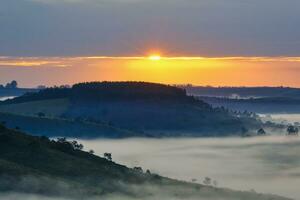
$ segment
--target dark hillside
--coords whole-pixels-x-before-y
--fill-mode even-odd
[[[238,192],[227,189],[217,188],[177,181],[159,176],[150,172],[145,173],[140,169],[131,169],[108,160],[83,151],[78,143],[69,142],[64,139],[56,141],[50,140],[46,137],[38,137],[26,135],[20,132],[8,129],[0,124],[0,199],[2,192],[12,192],[25,194],[28,193],[56,197],[69,197],[73,199],[86,199],[90,197],[96,197],[100,199],[106,195],[118,195],[116,199],[162,199],[196,199],[211,199],[236,200],[240,199],[247,200],[289,200],[285,198],[272,195],[266,195],[249,192]]]
[[[140,173],[121,165],[116,164],[103,158],[101,158],[75,148],[69,142],[58,142],[52,141],[45,137],[36,137],[23,134],[19,132],[10,130],[0,126],[0,176],[11,176],[17,179],[26,176],[31,176],[36,177],[43,176],[54,179],[62,179],[68,183],[76,183],[73,187],[82,187],[85,189],[89,188],[93,185],[95,180],[97,180],[99,189],[99,194],[107,192],[112,189],[116,181],[121,181],[131,183],[140,183],[152,180],[153,176]],[[5,189],[12,190],[14,186],[5,185],[4,188],[0,183],[0,191]],[[85,188],[82,184],[87,184],[87,187]]]
[[[6,113],[0,113],[0,122],[5,123],[7,127],[20,129],[20,130],[28,132],[35,135],[45,135],[49,137],[57,137],[82,138],[118,138],[133,137],[139,134],[130,131],[118,129],[107,124],[99,123],[95,123],[77,120],[60,119],[44,118],[29,116],[18,115]]]

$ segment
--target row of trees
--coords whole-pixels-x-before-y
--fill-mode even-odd
[[[121,99],[142,99],[146,98],[173,99],[183,99],[187,98],[185,90],[171,86],[167,85],[153,83],[139,82],[91,82],[89,83],[85,83],[75,84],[72,88],[72,96],[76,99],[81,98],[91,100]]]
[[[14,80],[4,85],[1,85],[0,83],[0,89],[5,89],[3,88],[8,89],[14,89],[18,88],[18,84],[17,81]]]
[[[299,128],[297,126],[289,125],[286,130],[288,136],[298,136],[299,130]],[[266,135],[267,134],[265,130],[262,128],[261,128],[257,131],[257,135],[262,136]]]
[[[206,177],[205,177],[202,183],[205,185],[209,186],[213,186],[217,187],[218,186],[218,182],[215,180],[210,179],[212,178]],[[194,183],[198,182],[197,181],[197,179],[193,178],[192,181]]]

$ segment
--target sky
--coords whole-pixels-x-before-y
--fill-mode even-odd
[[[53,85],[70,84],[82,81],[100,80],[140,80],[167,83],[190,83],[198,85],[233,86],[244,85],[248,86],[259,85],[300,87],[300,81],[295,75],[299,74],[300,30],[299,22],[300,14],[300,0],[138,0],[1,0],[0,17],[0,85],[14,78],[24,87],[31,87],[41,84]],[[164,57],[159,61],[149,60],[148,56],[154,54]]]

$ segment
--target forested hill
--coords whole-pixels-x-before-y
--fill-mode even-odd
[[[36,93],[28,93],[22,96],[16,98],[12,100],[7,100],[4,104],[13,103],[20,103],[30,101],[50,99],[65,98],[69,98],[75,101],[81,100],[88,101],[116,100],[141,100],[145,99],[160,100],[180,100],[191,101],[194,99],[186,95],[186,91],[183,89],[167,85],[153,83],[141,82],[90,82],[88,83],[82,83],[76,84],[71,88],[56,87],[52,88],[48,88],[40,91]]]
[[[244,134],[250,130],[256,130],[261,127],[261,122],[250,116],[235,116],[224,108],[215,108],[204,102],[187,95],[185,90],[175,87],[161,84],[140,82],[94,82],[77,84],[70,88],[51,88],[35,93],[30,93],[14,99],[5,101],[0,106],[0,118],[2,113],[18,115],[27,115],[38,117],[73,120],[99,124],[104,124],[109,126],[132,131],[139,133],[135,136],[152,136],[156,137],[167,136],[216,136],[239,135]],[[28,122],[25,130],[31,132],[38,133],[37,129],[28,129]],[[9,121],[10,127],[20,126],[13,121]]]
[[[70,142],[62,138],[56,141],[48,139],[47,137],[37,137],[26,135],[18,131],[8,129],[0,124],[0,199],[5,199],[6,194],[14,194],[14,199],[18,199],[17,195],[22,194],[23,199],[27,194],[31,194],[30,199],[40,199],[44,196],[59,198],[67,197],[69,199],[129,199],[133,200],[142,199],[173,199],[185,199],[189,200],[196,199],[214,199],[231,200],[235,199],[252,200],[289,200],[280,196],[258,194],[253,192],[241,192],[197,184],[193,184],[174,180],[162,177],[152,173],[148,169],[145,173],[139,166],[133,169],[114,163],[108,155],[106,159],[97,156],[90,152],[82,151],[82,146],[75,141]],[[36,197],[32,195],[42,195]]]

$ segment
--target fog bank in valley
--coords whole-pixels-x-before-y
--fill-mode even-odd
[[[104,152],[111,152],[114,161],[127,165],[131,167],[137,166],[141,166],[144,170],[148,169],[152,172],[165,176],[182,180],[191,181],[192,179],[201,184],[205,177],[209,177],[217,181],[219,187],[226,187],[239,190],[254,190],[258,192],[275,194],[293,198],[300,197],[300,192],[298,187],[300,184],[300,139],[296,137],[276,136],[269,136],[267,137],[245,138],[227,138],[167,139],[135,139],[113,140],[85,140],[81,141],[84,145],[86,149],[93,149],[97,155],[103,155]]]

